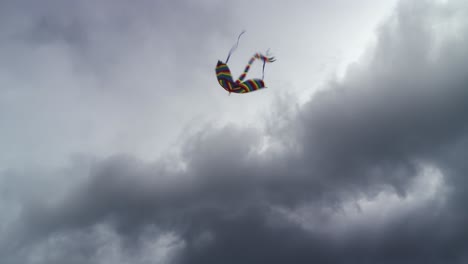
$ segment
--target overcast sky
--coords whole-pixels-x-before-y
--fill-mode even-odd
[[[2,264],[120,263],[124,264],[249,263],[468,263],[467,187],[468,117],[468,3],[464,0],[432,0],[232,1],[198,0],[153,1],[102,0],[62,1],[0,0],[0,201],[0,257]],[[248,94],[229,95],[216,82],[214,68],[218,59],[224,60],[240,31],[247,30],[229,64],[235,76],[240,73],[253,52],[270,50],[278,60],[265,68],[266,89]],[[261,77],[261,63],[253,65],[250,77]]]

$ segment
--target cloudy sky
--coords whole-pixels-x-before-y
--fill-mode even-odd
[[[123,264],[300,263],[417,263],[468,263],[468,211],[464,203],[468,198],[467,162],[468,145],[468,1],[464,0],[342,0],[238,1],[192,0],[157,1],[102,0],[64,1],[0,0],[0,257],[2,264],[119,263]],[[278,61],[267,65],[264,77],[268,88],[251,94],[229,96],[217,83],[213,69],[218,59],[224,60],[240,31],[247,30],[229,63],[236,76],[254,52],[270,49]],[[255,63],[249,76],[261,76],[261,65]]]

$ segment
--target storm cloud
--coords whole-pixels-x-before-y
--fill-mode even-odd
[[[196,131],[186,131],[178,149],[150,162],[133,154],[110,155],[106,158],[79,154],[60,169],[31,171],[5,168],[1,173],[0,206],[9,215],[0,217],[0,253],[7,264],[22,263],[301,263],[466,263],[468,259],[468,214],[463,202],[467,199],[466,161],[468,142],[468,16],[468,4],[463,1],[437,1],[412,0],[400,2],[390,17],[378,28],[376,41],[359,61],[349,67],[343,78],[332,78],[303,105],[293,98],[281,98],[269,108],[270,113],[256,125],[222,124],[200,124]],[[51,21],[41,20],[46,30],[35,30],[34,42],[55,36],[80,45],[90,45],[83,35],[68,36],[69,27],[81,27],[77,24],[50,26]],[[200,11],[216,14],[215,9],[204,9]],[[117,108],[120,102],[108,105],[112,109]],[[133,103],[124,105],[132,110]]]

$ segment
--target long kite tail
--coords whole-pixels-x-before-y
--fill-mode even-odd
[[[264,76],[264,71],[265,63],[270,63],[275,61],[275,58],[266,56],[260,53],[257,53],[253,55],[246,66],[243,72],[238,79],[238,82],[242,82],[245,78],[251,66],[256,59],[262,60],[263,62],[263,73],[262,73]],[[263,80],[263,75],[262,78]]]
[[[237,39],[237,41],[234,45],[229,52],[229,53],[225,62],[227,64],[229,60],[229,59],[232,54],[237,48],[241,37],[246,31],[244,29],[239,35]]]

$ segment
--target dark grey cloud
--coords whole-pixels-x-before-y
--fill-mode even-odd
[[[54,196],[53,200],[25,198],[25,194],[10,198],[20,204],[19,218],[0,240],[0,253],[7,254],[6,263],[105,263],[113,261],[123,263],[257,263],[465,263],[468,259],[468,229],[465,224],[468,217],[463,205],[466,198],[466,154],[468,119],[467,37],[463,30],[450,34],[453,29],[466,29],[468,24],[463,15],[468,9],[468,5],[462,1],[449,1],[445,4],[417,0],[401,2],[392,17],[379,28],[377,42],[366,58],[351,67],[342,80],[333,80],[304,105],[296,106],[294,101],[286,100],[277,105],[263,128],[230,125],[220,128],[210,126],[186,137],[178,155],[153,162],[142,161],[130,155],[116,156],[104,160],[76,161],[69,171],[79,171],[83,176],[73,178],[72,183],[57,185],[67,187],[66,192]],[[162,249],[168,252],[153,257],[149,252]]]

